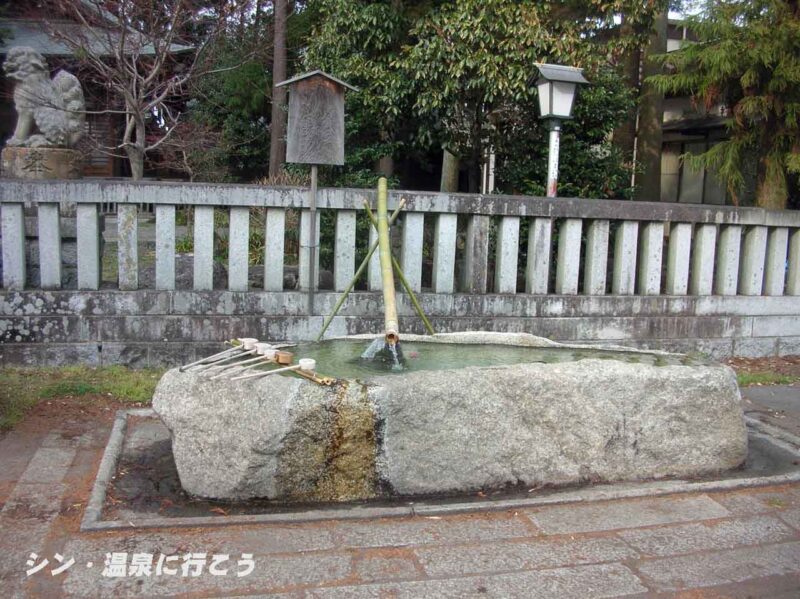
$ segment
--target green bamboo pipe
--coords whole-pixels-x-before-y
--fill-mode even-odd
[[[345,290],[337,301],[332,312],[325,320],[322,328],[315,341],[320,341],[333,319],[340,309],[346,298],[352,290],[356,283],[362,275],[375,251],[379,248],[377,239],[371,245],[365,257]],[[397,207],[389,219],[390,226],[396,220],[405,204],[405,199],[401,199]],[[365,199],[365,207],[369,212],[369,204]]]
[[[392,255],[392,263],[396,274],[405,290],[408,294],[413,305],[417,313],[430,335],[434,335],[435,331],[432,325],[422,309],[421,305],[407,280],[397,259]],[[373,226],[377,227],[378,222],[368,205],[365,208]]]
[[[399,341],[399,328],[396,308],[394,280],[391,259],[391,254],[388,219],[388,187],[386,177],[381,177],[378,182],[377,205],[378,232],[379,252],[384,303],[385,329],[385,339],[387,344],[394,345]]]

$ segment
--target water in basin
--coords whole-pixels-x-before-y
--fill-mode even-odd
[[[290,349],[297,358],[312,358],[316,360],[318,372],[327,376],[365,379],[381,375],[395,375],[411,371],[453,369],[474,366],[494,366],[527,363],[551,363],[577,361],[583,359],[607,359],[660,366],[701,364],[701,360],[685,356],[619,351],[562,347],[538,348],[504,345],[440,343],[401,341],[404,368],[398,369],[389,361],[361,358],[372,342],[365,340],[332,340],[316,343],[302,343]]]

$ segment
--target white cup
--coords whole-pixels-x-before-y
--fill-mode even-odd
[[[277,350],[273,348],[271,348],[264,351],[263,354],[268,360],[275,360],[277,352]]]
[[[299,366],[301,371],[313,373],[315,369],[316,363],[314,359],[303,358],[298,361]]]
[[[256,343],[255,346],[256,353],[260,355],[265,355],[268,350],[272,349],[272,345],[268,343]]]
[[[239,340],[242,345],[243,349],[250,351],[254,349],[259,340],[255,338],[239,338]]]

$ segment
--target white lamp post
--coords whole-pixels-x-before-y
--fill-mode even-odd
[[[549,132],[548,168],[547,187],[547,197],[556,197],[558,173],[559,144],[561,121],[571,118],[572,107],[578,84],[585,84],[589,82],[582,76],[582,69],[557,65],[536,63],[539,73],[539,77],[536,82],[540,109],[540,118],[547,121]]]

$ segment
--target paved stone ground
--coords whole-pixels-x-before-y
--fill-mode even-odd
[[[298,525],[272,525],[79,533],[79,523],[111,423],[111,410],[108,417],[76,414],[48,420],[46,426],[20,426],[0,439],[0,584],[3,597],[216,596],[271,595],[283,597],[616,597],[800,597],[800,484],[729,492],[555,506],[509,512],[362,521],[338,521]],[[136,553],[177,556],[178,575],[129,576],[116,578],[102,575],[107,552]],[[231,555],[228,575],[212,576],[207,567],[197,576],[180,576],[183,556],[191,552]],[[255,567],[250,575],[238,578],[235,571],[242,553],[252,553]],[[26,561],[32,551],[50,563],[38,572],[26,577]],[[76,562],[64,572],[53,575],[59,557]]]
[[[796,436],[800,436],[800,385],[775,385],[752,387],[743,390],[744,404],[744,409],[747,414],[755,417],[768,424],[782,428]]]

